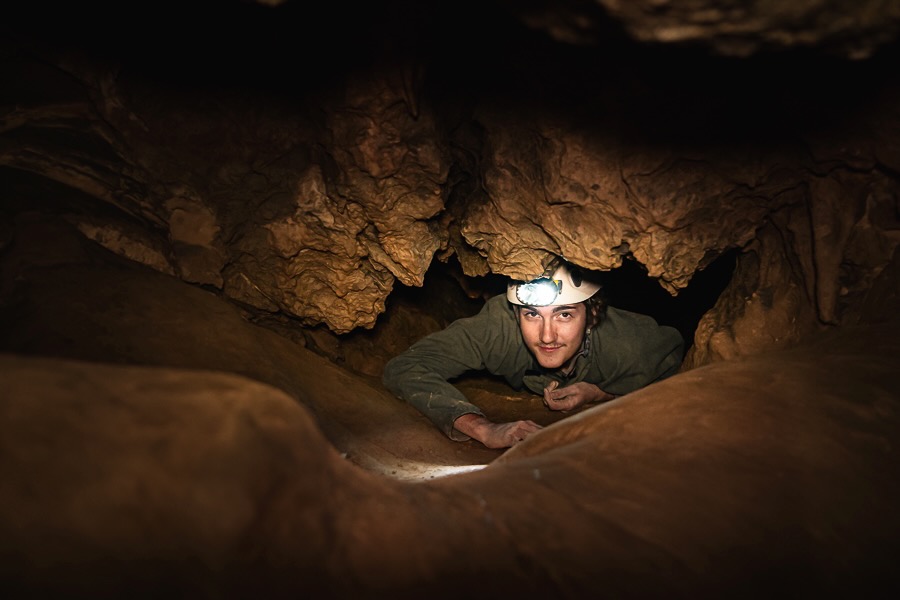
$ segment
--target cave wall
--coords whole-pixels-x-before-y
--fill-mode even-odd
[[[741,252],[733,283],[699,325],[687,366],[795,343],[810,332],[860,315],[867,293],[897,248],[900,115],[897,84],[886,75],[897,63],[891,45],[898,17],[893,6],[860,6],[839,37],[821,13],[851,14],[847,3],[802,3],[790,11],[727,10],[712,3],[669,3],[661,13],[613,2],[529,3],[527,8],[438,4],[428,8],[389,3],[340,18],[342,6],[313,9],[283,2],[226,5],[212,18],[217,27],[203,27],[205,16],[151,12],[152,36],[101,26],[89,5],[70,15],[83,29],[66,33],[32,15],[8,30],[2,56],[7,87],[0,163],[8,192],[6,221],[50,186],[62,212],[88,237],[127,258],[221,292],[249,310],[344,334],[375,326],[396,283],[420,287],[432,262],[456,255],[465,275],[528,276],[553,252],[587,268],[606,271],[633,259],[670,294],[679,294],[695,274],[728,250]],[[581,24],[578,36],[559,24]],[[323,42],[341,43],[329,55]],[[879,28],[870,15],[882,9]]]

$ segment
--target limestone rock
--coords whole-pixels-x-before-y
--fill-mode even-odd
[[[875,0],[856,2],[852,0],[798,0],[786,5],[750,2],[736,3],[713,0],[579,0],[563,3],[548,1],[527,4],[525,8],[513,6],[530,26],[544,30],[557,39],[568,43],[589,44],[601,42],[603,33],[608,33],[608,20],[613,19],[635,38],[644,42],[703,44],[724,55],[741,56],[776,49],[803,47],[824,47],[853,59],[867,58],[895,38],[900,27],[900,10],[896,5]]]

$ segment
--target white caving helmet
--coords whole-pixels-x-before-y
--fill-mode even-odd
[[[507,293],[507,299],[512,303],[517,305],[540,306],[553,306],[579,303],[588,299],[600,290],[601,286],[595,281],[585,279],[581,270],[576,266],[570,266],[558,259],[551,262],[541,276],[526,282],[514,280],[508,284]]]

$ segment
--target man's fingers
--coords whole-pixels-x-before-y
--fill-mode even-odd
[[[548,400],[558,400],[568,395],[567,388],[559,388],[559,382],[554,380],[549,383],[543,390],[545,399]]]
[[[572,407],[569,405],[577,404],[579,389],[575,386],[568,386],[559,388],[559,382],[553,381],[544,388],[544,405],[554,410],[566,410]]]
[[[571,397],[578,391],[569,387],[561,388],[554,391],[549,394],[551,400],[558,403],[566,401],[571,399]]]
[[[551,381],[543,390],[545,399],[548,401],[553,398],[553,392],[559,387],[559,382],[555,381]]]
[[[553,400],[552,394],[554,389],[548,386],[544,390],[543,396],[544,398],[544,405],[549,406],[550,401]]]
[[[573,392],[568,388],[562,388],[551,393],[552,399],[559,401],[563,400],[569,397]]]
[[[518,442],[522,441],[530,435],[539,430],[543,427],[532,421],[528,420],[529,421],[521,421],[517,423],[517,427],[513,433],[514,442]]]

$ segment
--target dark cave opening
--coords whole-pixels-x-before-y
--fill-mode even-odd
[[[699,321],[706,312],[712,308],[731,280],[740,250],[731,249],[722,253],[705,268],[696,272],[687,287],[680,291],[677,296],[673,296],[663,289],[656,280],[648,276],[644,266],[633,260],[624,260],[621,267],[601,274],[608,301],[613,306],[654,317],[659,324],[675,327],[685,340],[685,350],[690,348]]]

